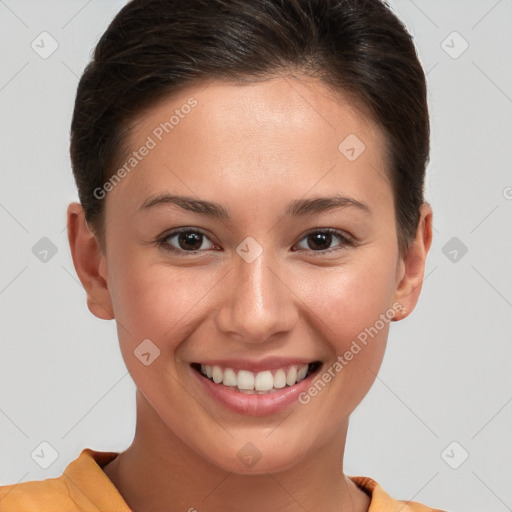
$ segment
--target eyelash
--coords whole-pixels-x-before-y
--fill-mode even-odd
[[[332,228],[316,228],[304,234],[299,243],[310,236],[319,233],[332,235],[338,238],[340,242],[340,244],[332,248],[317,251],[309,249],[302,249],[294,252],[299,252],[303,251],[321,255],[344,249],[347,246],[352,247],[356,247],[356,242],[350,237],[343,232]],[[169,239],[170,239],[182,233],[194,233],[199,234],[211,241],[206,233],[197,228],[179,228],[155,240],[156,245],[169,252],[180,255],[188,254],[191,255],[197,255],[197,254],[205,251],[206,250],[187,251],[182,249],[178,249],[169,244]]]

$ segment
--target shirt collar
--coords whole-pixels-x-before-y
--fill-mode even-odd
[[[115,486],[103,471],[102,468],[118,456],[119,452],[103,452],[85,448],[77,459],[70,463],[65,470],[63,475],[67,480],[71,498],[83,508],[84,512],[101,512],[114,510],[118,512],[132,512]],[[431,509],[419,509],[410,507],[406,502],[399,502],[391,498],[376,481],[368,477],[360,476],[349,476],[351,480],[370,497],[371,501],[368,512],[408,512],[414,510],[433,510]]]

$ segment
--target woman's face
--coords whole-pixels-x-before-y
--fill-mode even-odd
[[[242,84],[216,82],[184,89],[146,113],[131,133],[130,146],[133,151],[119,167],[126,167],[105,197],[105,253],[99,266],[108,286],[109,304],[117,321],[121,350],[128,369],[146,404],[147,417],[137,421],[158,421],[171,435],[217,466],[240,474],[286,469],[339,437],[347,425],[348,417],[372,385],[384,354],[390,319],[398,311],[399,287],[406,268],[398,253],[393,197],[384,156],[384,140],[380,130],[340,96],[334,97],[320,81],[278,78],[258,83]],[[253,378],[261,389],[272,385],[274,393],[243,393],[200,374],[200,365],[217,366],[212,378],[249,387]],[[283,375],[294,384],[294,369],[319,361],[322,366],[297,384],[283,387]],[[175,234],[185,226],[189,234]],[[173,198],[186,195],[187,201]],[[249,461],[262,457],[256,465]]]

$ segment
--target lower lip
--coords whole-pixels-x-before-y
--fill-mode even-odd
[[[310,386],[312,378],[318,373],[318,369],[306,378],[292,386],[286,387],[278,391],[267,394],[249,394],[238,392],[221,384],[216,384],[191,367],[192,372],[209,395],[216,401],[228,409],[235,412],[250,416],[261,416],[270,415],[282,411],[298,400],[298,396]]]

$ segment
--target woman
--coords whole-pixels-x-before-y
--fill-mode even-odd
[[[402,319],[413,310],[418,299],[432,237],[432,210],[423,197],[424,175],[429,153],[429,124],[424,74],[407,30],[380,0],[133,0],[121,10],[102,37],[78,87],[71,133],[71,158],[81,201],[68,207],[68,235],[75,268],[87,294],[88,308],[99,318],[116,320],[122,356],[137,387],[137,426],[133,444],[121,454],[85,449],[60,478],[2,487],[0,493],[2,511],[83,511],[274,510],[431,511],[426,505],[393,500],[372,478],[343,475],[343,457],[350,414],[369,391],[383,358],[390,322]]]

